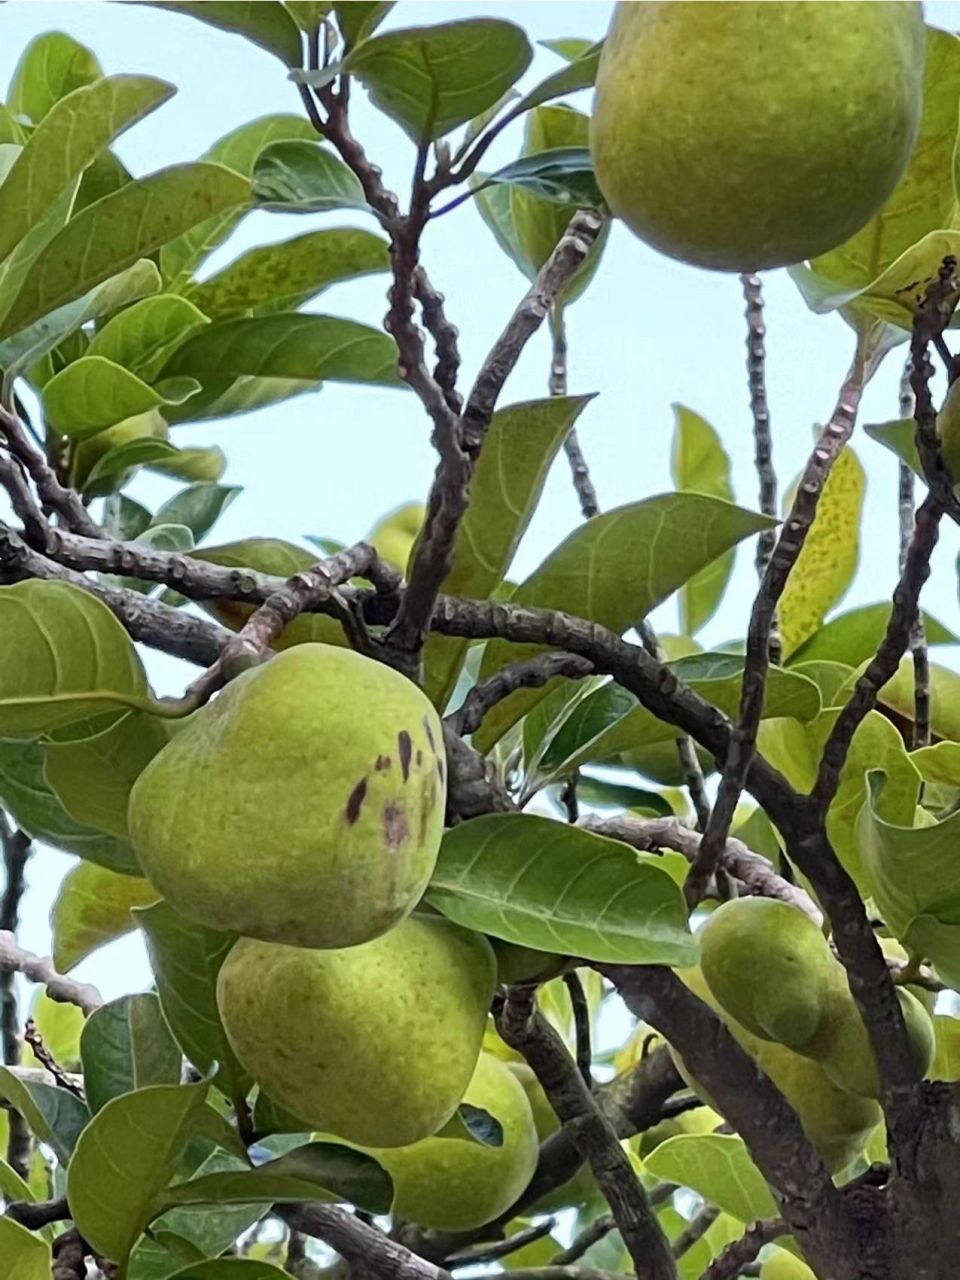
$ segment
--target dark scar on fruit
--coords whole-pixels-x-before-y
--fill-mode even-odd
[[[375,765],[376,771],[383,771],[390,767],[390,757],[381,754],[377,758]]]
[[[345,811],[346,822],[351,825],[357,821],[367,790],[367,779],[365,775],[354,787],[348,799]]]
[[[429,744],[432,750],[436,751],[435,743],[429,721],[425,715],[422,720]]]
[[[409,832],[405,809],[403,805],[392,800],[383,809],[383,827],[388,846],[392,850],[396,850],[407,840]]]
[[[417,767],[421,767],[423,760],[423,754],[422,750],[418,748],[416,754],[416,763]]]
[[[444,782],[444,768],[443,761],[437,756],[436,761],[437,772],[441,786]]]
[[[398,733],[397,741],[403,780],[405,782],[409,779],[410,765],[413,749],[411,736],[405,729]]]

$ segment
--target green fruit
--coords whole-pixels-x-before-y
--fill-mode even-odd
[[[487,1012],[495,987],[495,961],[485,937],[436,916],[414,916],[372,943],[340,950],[313,950],[240,939],[230,952],[218,976],[217,1001],[227,1036],[240,1062],[272,1100],[311,1126],[357,1144],[392,1147],[414,1143],[436,1132],[452,1116],[466,1092],[479,1056]]]
[[[449,1231],[474,1230],[508,1210],[526,1188],[536,1168],[539,1150],[536,1130],[527,1097],[508,1067],[493,1056],[481,1054],[463,1100],[492,1114],[502,1126],[503,1140],[500,1148],[465,1139],[430,1137],[408,1146],[386,1150],[369,1149],[393,1178],[395,1190],[393,1213],[427,1228]]]
[[[777,1247],[775,1252],[762,1263],[760,1271],[760,1280],[816,1280],[814,1272],[801,1260],[787,1250]]]
[[[866,1098],[880,1099],[881,1089],[878,1071],[867,1031],[855,1004],[852,1012],[836,1029],[828,1051],[821,1060],[825,1072],[836,1085]],[[925,1076],[932,1064],[935,1052],[935,1031],[930,1015],[917,997],[903,987],[897,987],[896,992],[904,1018],[912,1055],[920,1075]]]
[[[779,1090],[794,1109],[805,1133],[831,1172],[838,1172],[848,1166],[862,1151],[882,1114],[876,1102],[850,1093],[837,1087],[827,1076],[820,1064],[781,1045],[763,1040],[751,1034],[723,1010],[712,994],[700,970],[687,968],[678,974],[687,986],[720,1016],[731,1034]],[[690,1074],[678,1054],[671,1051],[678,1069],[684,1079],[707,1104],[722,1115],[722,1109],[709,1094]]]
[[[406,573],[410,557],[426,513],[425,507],[418,503],[409,503],[398,508],[382,518],[370,533],[367,540],[382,558],[402,573]]]
[[[837,247],[864,226],[889,198],[908,163],[919,125],[924,63],[922,7],[917,3],[768,2],[635,2],[618,4],[599,64],[590,142],[597,178],[608,205],[639,237],[674,258],[712,269],[746,271],[797,263]]]
[[[393,670],[350,650],[304,643],[237,677],[151,760],[131,790],[129,832],[146,876],[175,909],[199,924],[252,937],[302,946],[345,947],[369,941],[397,924],[415,907],[432,874],[442,834],[445,797],[442,729],[435,711],[420,689]]]
[[[752,1034],[814,1057],[821,1056],[843,1006],[855,1007],[846,984],[845,974],[815,922],[795,908],[778,900],[747,896],[724,903],[712,913],[699,933],[701,972],[719,1006]]]
[[[508,1062],[508,1068],[521,1085],[529,1102],[539,1144],[560,1130],[561,1124],[534,1072],[525,1062]],[[595,1179],[589,1167],[584,1166],[563,1185],[548,1193],[525,1211],[531,1214],[552,1212],[558,1209],[582,1205],[597,1192]]]

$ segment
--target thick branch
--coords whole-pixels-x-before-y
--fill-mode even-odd
[[[561,1122],[570,1128],[573,1141],[584,1155],[610,1208],[633,1264],[637,1280],[676,1280],[676,1269],[671,1251],[643,1188],[617,1138],[616,1131],[603,1114],[556,1031],[536,1009],[534,992],[527,988],[513,988],[498,1013],[497,1026],[506,1042],[523,1054],[539,1080]]]
[[[701,897],[713,874],[750,769],[764,701],[770,658],[770,637],[777,606],[815,518],[819,501],[833,464],[840,455],[853,430],[866,375],[863,350],[858,343],[857,355],[844,383],[830,421],[822,431],[798,485],[796,495],[766,569],[750,616],[738,722],[732,733],[716,799],[697,860],[692,865],[685,888],[688,901],[695,904]]]
[[[102,998],[96,988],[89,984],[79,982],[57,972],[49,959],[42,958],[20,947],[11,931],[0,930],[0,966],[21,973],[32,982],[44,985],[48,994],[53,1000],[76,1005],[87,1015],[102,1004]]]
[[[809,1142],[793,1109],[713,1013],[686,988],[671,970],[655,966],[602,966],[602,971],[614,982],[631,1011],[642,1020],[657,1028],[683,1058],[684,1063],[745,1142],[769,1185],[785,1220],[798,1238],[815,1269],[835,1280],[859,1280],[855,1240],[851,1237],[840,1194],[818,1154]]]
[[[8,828],[6,816],[0,811],[0,841],[5,878],[0,904],[0,929],[15,937],[19,922],[21,901],[26,888],[25,871],[31,852],[31,841],[21,830]],[[19,1012],[14,967],[5,964],[0,967],[0,1037],[2,1041],[2,1061],[9,1066],[16,1066],[21,1058]],[[22,1178],[28,1175],[31,1147],[31,1136],[24,1117],[16,1110],[9,1113],[9,1129],[6,1156],[8,1162]]]
[[[678,818],[641,818],[626,813],[611,817],[586,817],[579,825],[598,834],[622,841],[643,852],[667,848],[681,853],[692,862],[696,858],[702,839],[701,835],[683,824]],[[822,913],[804,889],[787,881],[775,871],[770,862],[734,837],[728,837],[720,858],[720,866],[742,883],[750,894],[775,898],[795,906],[811,918],[820,927],[823,921]]]
[[[102,531],[86,510],[79,495],[73,490],[62,486],[41,452],[32,444],[19,418],[0,406],[0,432],[5,437],[10,453],[21,462],[33,481],[45,507],[59,515],[67,527],[91,537],[98,537]]]
[[[312,1203],[294,1206],[277,1205],[274,1210],[291,1228],[324,1241],[346,1261],[357,1276],[370,1276],[382,1280],[449,1280],[449,1273],[417,1255],[379,1230],[339,1207]]]
[[[703,1274],[700,1280],[734,1280],[758,1255],[763,1247],[777,1238],[787,1233],[787,1226],[781,1218],[754,1224],[739,1239],[732,1242],[718,1255]]]

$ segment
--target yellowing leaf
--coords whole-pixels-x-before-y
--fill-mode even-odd
[[[100,946],[135,929],[135,922],[130,913],[133,908],[146,906],[157,900],[159,896],[149,883],[140,877],[120,874],[89,862],[81,862],[64,877],[51,911],[54,951],[54,966],[61,971],[67,971]]]

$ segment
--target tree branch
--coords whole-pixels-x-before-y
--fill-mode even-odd
[[[92,537],[100,536],[102,531],[86,510],[79,495],[73,490],[62,486],[41,452],[31,442],[19,418],[0,405],[0,432],[5,438],[10,452],[22,464],[33,481],[45,507],[59,515],[68,528]]]
[[[650,851],[667,848],[681,853],[692,862],[696,858],[703,837],[683,824],[679,818],[641,818],[626,813],[610,817],[589,817],[582,819],[580,825],[598,834],[622,841],[641,851]],[[734,837],[728,837],[718,864],[743,884],[750,894],[778,899],[798,908],[819,926],[823,923],[822,913],[804,889],[787,881],[777,873],[770,862]]]
[[[734,1280],[758,1255],[763,1247],[777,1238],[787,1233],[787,1226],[781,1218],[754,1224],[738,1240],[732,1241],[710,1265],[702,1275],[700,1280]]]
[[[31,854],[31,840],[20,830],[8,826],[6,815],[0,812],[0,843],[5,876],[3,892],[0,898],[0,929],[15,938],[19,923],[21,901],[26,888],[25,869]],[[18,1065],[21,1057],[19,1012],[14,967],[4,963],[0,967],[0,1038],[2,1042],[2,1061],[9,1066]],[[6,1156],[8,1162],[21,1177],[26,1178],[29,1168],[32,1140],[25,1118],[15,1109],[9,1113],[9,1129]]]
[[[0,967],[21,973],[30,981],[45,986],[48,994],[53,1000],[76,1005],[87,1015],[103,1003],[100,993],[92,985],[76,981],[57,972],[49,959],[42,958],[20,947],[11,931],[0,930]]]
[[[564,441],[564,447],[571,469],[574,487],[579,501],[583,517],[588,520],[599,513],[599,506],[596,491],[592,483],[587,465],[580,447],[576,428],[572,426]],[[551,367],[548,388],[551,397],[567,396],[567,360],[568,352],[564,312],[561,304],[555,303],[550,311],[550,328],[552,340]]]
[[[914,722],[912,738],[913,749],[930,745],[930,689],[928,653],[922,612],[918,609],[911,628],[910,645],[914,670]],[[907,553],[913,533],[915,520],[914,472],[908,464],[900,462],[898,468],[898,507],[900,527],[899,571],[903,575]],[[899,409],[901,419],[913,418],[915,403],[910,381],[911,362],[908,356],[903,369],[900,386]]]
[[[589,660],[577,655],[553,651],[507,665],[492,676],[478,683],[471,689],[460,708],[447,717],[445,722],[456,735],[465,736],[476,732],[486,715],[493,707],[520,688],[541,687],[557,676],[578,679],[592,674],[593,667]]]
[[[637,1280],[676,1280],[676,1269],[670,1249],[643,1190],[609,1120],[602,1113],[558,1034],[535,1007],[535,994],[530,988],[512,988],[497,1014],[498,1030],[508,1045],[522,1053],[536,1075],[560,1121],[570,1128],[574,1143],[584,1155],[610,1208],[633,1264]]]
[[[617,1227],[613,1215],[605,1214],[594,1219],[572,1242],[569,1247],[557,1253],[551,1261],[551,1266],[569,1266],[578,1261],[596,1244]]]
[[[274,1210],[291,1228],[324,1241],[342,1257],[359,1276],[372,1276],[382,1280],[449,1280],[449,1272],[420,1257],[379,1230],[339,1207],[312,1203],[300,1205],[275,1205]]]
[[[692,905],[699,901],[713,874],[750,769],[763,706],[770,659],[770,636],[777,605],[814,521],[819,500],[833,464],[840,455],[853,430],[866,376],[865,352],[859,339],[854,362],[843,384],[833,415],[820,435],[798,485],[795,498],[768,563],[751,613],[742,681],[739,720],[731,736],[717,796],[696,862],[692,864],[685,887],[686,898]]]

